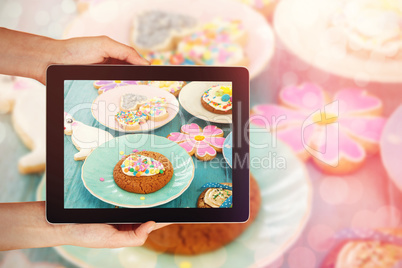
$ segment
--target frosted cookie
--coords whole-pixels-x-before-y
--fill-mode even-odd
[[[161,121],[166,119],[168,117],[168,113],[166,109],[167,105],[167,102],[165,98],[157,97],[153,97],[155,98],[148,99],[144,104],[139,107],[139,111],[147,115],[149,120],[157,121]]]
[[[219,114],[232,114],[232,86],[225,86],[215,85],[205,91],[201,97],[201,103],[204,108],[211,112]]]
[[[7,113],[12,111],[12,121],[14,129],[26,147],[32,151],[19,159],[18,164],[19,171],[24,174],[41,172],[45,170],[46,156],[46,96],[45,87],[37,81],[26,78],[12,78],[8,76],[1,76],[0,101],[0,111]]]
[[[130,93],[129,93],[121,96],[120,103],[120,110],[122,111],[137,110],[147,99],[147,97],[142,95],[138,95]]]
[[[130,154],[119,161],[114,168],[113,173],[114,180],[118,186],[124,190],[135,193],[148,194],[159,190],[165,186],[170,181],[173,176],[174,171],[171,162],[163,155],[157,152],[143,151],[142,152]]]
[[[203,186],[203,188],[206,188],[200,195],[197,202],[197,207],[202,208],[210,208],[231,207],[232,203],[231,199],[229,199],[232,195],[232,183],[210,183]]]
[[[120,111],[115,115],[115,119],[116,121],[119,125],[119,127],[125,130],[139,130],[142,124],[146,122],[148,118],[148,115],[140,111]]]
[[[210,124],[203,129],[201,129],[197,124],[193,123],[191,124],[183,125],[181,128],[181,132],[174,132],[169,134],[168,139],[177,143],[186,150],[189,155],[195,155],[197,159],[204,161],[209,161],[216,157],[217,153],[222,151],[223,146],[225,139],[223,136],[223,131],[219,128]]]
[[[382,1],[374,0],[349,0],[347,1],[340,1],[339,7],[333,16],[331,21],[334,27],[341,29],[347,40],[349,49],[358,52],[367,52],[361,56],[367,57],[370,53],[374,52],[390,58],[397,57],[402,59],[402,4],[396,0],[386,0]]]
[[[144,245],[147,248],[160,252],[182,255],[195,255],[213,251],[219,249],[233,241],[243,233],[253,222],[257,216],[260,207],[261,201],[260,191],[257,183],[254,178],[250,175],[250,217],[248,221],[244,223],[216,224],[172,224],[163,228],[153,231],[149,236]]]
[[[160,88],[165,90],[176,96],[177,98],[182,88],[185,84],[185,82],[183,81],[148,81],[146,84]]]
[[[151,10],[140,14],[136,15],[133,21],[133,24],[131,36],[131,44],[135,49],[141,53],[145,53],[153,51],[167,51],[175,48],[177,40],[192,32],[197,25],[197,21],[195,18],[185,15],[155,10]]]
[[[235,43],[239,44],[243,46],[247,43],[247,35],[241,20],[228,19],[216,18],[204,24],[203,24],[199,32],[210,39],[220,43]]]
[[[98,94],[101,94],[107,91],[112,90],[119,87],[124,86],[133,85],[137,85],[138,83],[138,81],[131,81],[113,80],[98,80],[94,82],[94,86],[97,90],[98,88]]]
[[[101,129],[89,126],[81,122],[77,121],[69,114],[65,112],[64,115],[64,131],[65,135],[71,135],[72,142],[79,152],[74,155],[74,160],[84,160],[95,148],[108,141],[114,137],[110,133]]]
[[[153,52],[145,53],[143,56],[149,61],[150,61],[151,65],[195,65],[195,62],[189,58],[185,56],[181,53],[177,51],[173,50],[172,51],[158,52]]]

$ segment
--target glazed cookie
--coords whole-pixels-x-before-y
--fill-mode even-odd
[[[225,139],[223,136],[223,131],[219,128],[210,124],[203,129],[201,129],[197,124],[193,123],[191,124],[183,125],[181,128],[181,132],[174,132],[169,134],[168,139],[177,143],[186,150],[189,155],[195,155],[197,159],[204,161],[209,161],[216,157],[217,153],[222,151],[223,146]]]
[[[136,81],[130,81],[112,80],[98,80],[94,82],[94,86],[97,90],[98,88],[98,94],[101,94],[107,91],[112,90],[119,87],[124,86],[132,85],[136,85],[140,82]]]
[[[71,135],[72,142],[79,152],[74,155],[74,160],[84,160],[95,148],[108,141],[114,137],[110,133],[101,129],[85,125],[84,123],[77,121],[69,114],[65,112],[64,115],[64,131],[65,135]]]
[[[203,94],[201,98],[201,103],[204,108],[211,112],[219,114],[232,114],[232,86],[224,86],[216,85],[206,90]]]
[[[146,84],[153,86],[163,89],[169,92],[175,96],[178,97],[179,94],[182,88],[185,84],[185,82],[183,81],[150,81]]]
[[[250,226],[257,216],[260,206],[261,201],[260,192],[257,183],[251,175],[250,180],[250,219],[245,223],[221,224],[173,224],[154,231],[150,234],[144,245],[147,248],[160,252],[172,253],[173,254],[195,255],[216,250],[222,247],[236,239],[239,236]]]
[[[127,130],[138,130],[141,128],[141,124],[143,124],[147,121],[148,117],[148,115],[140,111],[120,111],[115,115],[115,119],[117,123],[118,123],[120,128]]]
[[[204,187],[202,188],[206,188],[200,195],[197,202],[197,207],[202,208],[219,208],[224,204],[226,204],[222,207],[230,207],[231,205],[231,200],[227,201],[232,195],[232,184],[230,183],[215,183],[208,185],[208,184]],[[219,187],[220,188],[215,188],[215,187]]]
[[[120,188],[129,192],[144,194],[152,193],[157,191],[164,187],[171,179],[174,173],[173,167],[170,161],[163,155],[157,152],[145,151],[131,154],[121,159],[116,165],[113,171],[113,176],[116,183]]]
[[[142,95],[138,95],[130,93],[129,93],[121,96],[120,103],[120,107],[121,111],[125,111],[126,112],[131,110],[132,111],[137,110],[147,99],[147,97]]]
[[[14,129],[26,147],[32,150],[18,161],[18,168],[20,172],[24,174],[41,172],[45,170],[46,156],[46,125],[45,121],[46,115],[46,94],[44,86],[35,80],[24,78],[14,78],[7,76],[1,76],[2,87],[0,90],[0,111],[5,113],[12,112],[12,121]]]
[[[151,10],[138,15],[134,17],[131,38],[131,44],[138,51],[143,54],[153,51],[166,51],[174,49],[178,40],[194,31],[197,26],[197,21],[195,18],[185,15],[155,10]]]
[[[157,121],[161,121],[166,119],[168,116],[168,111],[166,110],[167,102],[165,98],[157,97],[153,97],[155,98],[148,99],[144,104],[140,106],[139,111],[147,115],[149,120]]]

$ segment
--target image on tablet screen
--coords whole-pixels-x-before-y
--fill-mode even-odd
[[[64,209],[89,208],[233,208],[232,200],[233,191],[232,176],[232,82],[174,81],[64,80]]]

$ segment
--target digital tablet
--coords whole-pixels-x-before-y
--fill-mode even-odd
[[[209,67],[102,65],[52,65],[47,70],[47,155],[46,209],[47,219],[50,223],[140,223],[152,220],[158,222],[245,222],[249,216],[249,144],[248,140],[249,98],[249,75],[247,69],[242,67]]]

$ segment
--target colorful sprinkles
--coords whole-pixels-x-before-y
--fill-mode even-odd
[[[120,124],[132,126],[140,124],[145,122],[148,118],[148,116],[144,113],[140,111],[130,111],[124,112],[126,111],[121,111],[117,113],[115,117]]]
[[[122,170],[126,175],[139,177],[142,176],[150,176],[158,174],[163,174],[165,169],[162,163],[150,157],[145,156],[134,153],[128,156],[123,162],[121,166]]]
[[[217,85],[219,86],[214,86],[204,92],[203,96],[203,100],[207,103],[212,107],[216,109],[221,110],[227,111],[232,109],[232,87],[230,86],[221,86]]]

